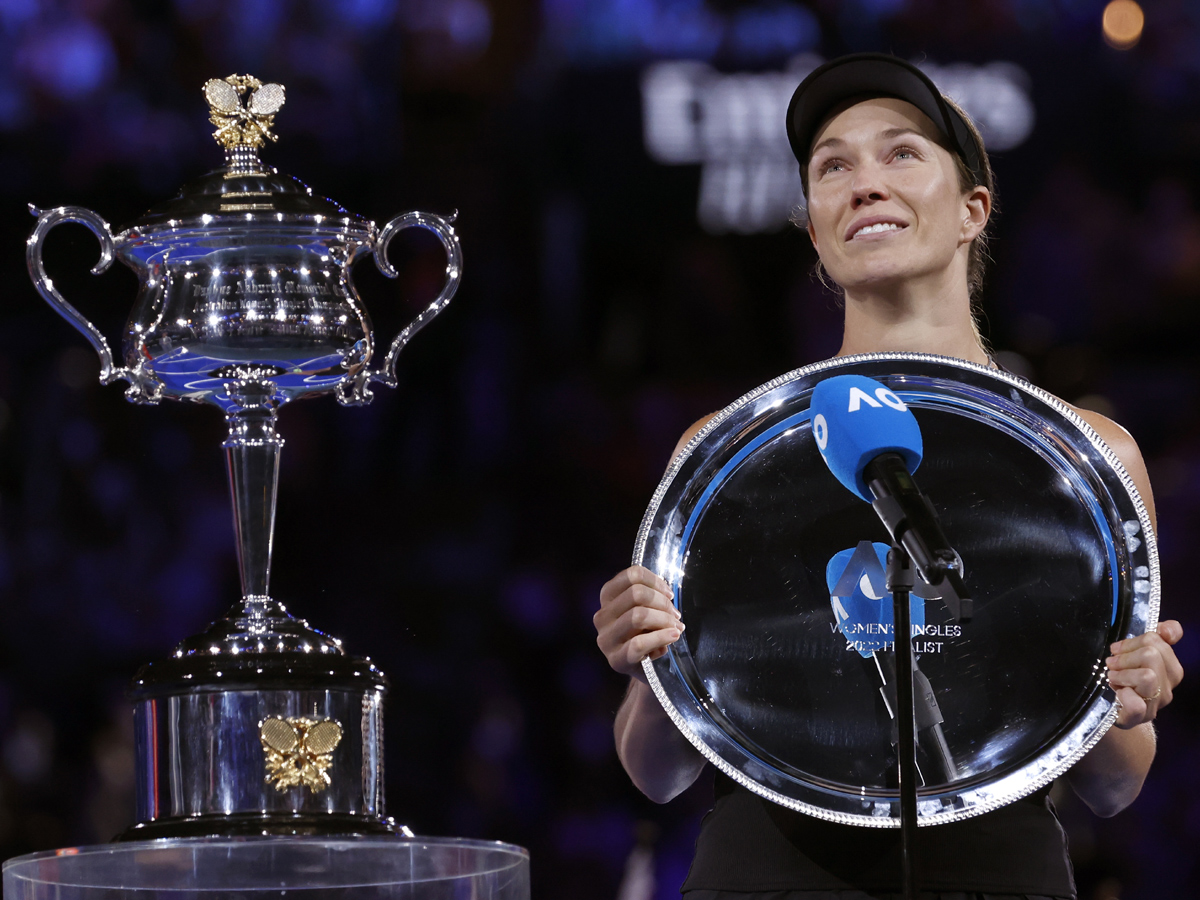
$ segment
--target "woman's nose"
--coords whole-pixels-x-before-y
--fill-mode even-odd
[[[856,167],[851,185],[852,195],[852,207],[856,209],[869,202],[875,202],[888,199],[889,195],[882,172],[877,165],[868,164]]]

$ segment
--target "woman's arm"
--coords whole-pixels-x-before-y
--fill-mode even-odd
[[[657,803],[665,803],[684,791],[694,783],[705,765],[705,759],[687,740],[671,721],[643,677],[631,677],[626,696],[617,714],[614,730],[618,756],[634,784],[649,798]]]
[[[594,616],[598,645],[615,671],[630,676],[629,688],[616,716],[614,735],[618,756],[634,784],[650,799],[664,804],[695,782],[706,761],[675,727],[646,682],[641,660],[660,658],[685,630],[675,607],[670,587],[664,579],[642,566],[633,566],[619,573],[601,589],[600,608]],[[671,458],[678,454],[706,420],[695,423],[680,440]]]
[[[1114,643],[1107,661],[1110,683],[1116,691],[1121,707],[1116,723],[1093,749],[1068,773],[1067,780],[1085,803],[1098,815],[1111,816],[1128,806],[1138,796],[1155,754],[1156,741],[1152,723],[1158,711],[1171,702],[1173,691],[1183,677],[1183,670],[1171,647],[1182,638],[1183,630],[1177,621],[1164,621],[1152,632]],[[1114,451],[1133,480],[1146,505],[1152,525],[1156,530],[1156,518],[1152,493],[1144,462],[1135,441],[1123,428],[1101,415],[1083,410],[1077,410]]]

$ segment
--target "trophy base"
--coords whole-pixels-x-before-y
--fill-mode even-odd
[[[390,819],[348,814],[292,813],[232,813],[162,818],[133,825],[113,839],[118,842],[151,840],[169,838],[272,836],[377,836],[390,835],[399,838],[412,837],[412,831]]]
[[[185,640],[170,657],[144,665],[131,685],[136,757],[136,824],[118,838],[125,841],[165,838],[265,835],[357,836],[401,833],[385,816],[383,789],[383,702],[388,680],[369,660],[348,655],[338,641],[293,618],[270,598],[249,598],[202,634]]]

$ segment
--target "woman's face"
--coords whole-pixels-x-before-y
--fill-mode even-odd
[[[898,99],[878,98],[857,103],[831,118],[816,135],[808,167],[808,231],[830,277],[849,292],[864,288],[886,288],[907,280],[941,275],[956,266],[961,268],[965,288],[968,245],[986,223],[991,198],[983,187],[962,193],[953,155],[934,141],[936,131],[931,121],[912,104]]]

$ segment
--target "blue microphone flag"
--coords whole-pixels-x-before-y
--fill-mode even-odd
[[[830,470],[845,487],[868,502],[873,500],[862,473],[870,462],[883,453],[896,452],[902,457],[910,474],[915,471],[921,461],[923,450],[921,432],[914,416],[900,397],[876,380],[858,375],[839,375],[822,380],[813,390],[810,405],[813,435],[819,450]]]

